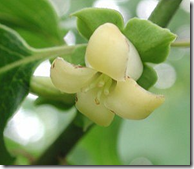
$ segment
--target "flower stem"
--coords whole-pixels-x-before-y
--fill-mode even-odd
[[[182,1],[183,0],[160,0],[160,1],[152,13],[149,18],[149,20],[158,25],[162,27],[167,27],[168,24],[175,13],[179,6]]]
[[[188,40],[178,40],[174,42],[170,45],[173,47],[190,47],[190,41]]]

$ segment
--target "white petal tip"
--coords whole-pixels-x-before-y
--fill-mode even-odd
[[[50,73],[51,79],[56,88],[57,88],[62,91],[68,93],[75,93],[81,90],[91,79],[96,73],[96,71],[92,69],[80,66],[76,66],[71,64],[67,62],[61,58],[57,58],[52,62]]]
[[[106,107],[112,110],[118,115],[124,118],[137,120],[146,118],[147,117],[157,108],[165,101],[165,99],[163,95],[156,95],[151,93],[147,91],[141,87],[131,78],[127,78],[125,82],[118,82],[117,85],[112,93],[110,93],[110,94],[105,101],[105,103]]]

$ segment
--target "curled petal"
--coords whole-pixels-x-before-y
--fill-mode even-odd
[[[110,95],[106,98],[105,102],[105,106],[109,109],[113,110],[116,114],[124,118],[131,119],[143,119],[150,115],[151,112],[158,107],[164,102],[164,96],[160,95],[156,95],[149,92],[142,88],[131,78],[127,78],[125,82],[118,82],[117,85]]]
[[[104,106],[103,102],[98,102],[96,99],[97,94],[97,90],[95,89],[91,90],[88,90],[90,91],[84,93],[84,92],[77,93],[77,95],[76,106],[79,111],[91,120],[97,124],[103,126],[109,126],[112,121],[114,117],[114,114]]]
[[[115,25],[110,23],[106,23],[98,27],[93,34],[90,39],[86,50],[86,57],[85,57],[87,65],[109,76],[116,80],[124,80],[126,73],[128,57],[129,50],[129,46],[126,38]]]
[[[89,83],[92,78],[96,73],[96,71],[90,68],[75,66],[65,61],[61,58],[56,58],[52,64],[50,72],[51,79],[56,88],[66,93],[75,93],[79,91],[80,91],[80,89],[84,87]]]
[[[141,75],[143,71],[143,65],[141,60],[139,54],[133,44],[129,41],[128,41],[130,49],[129,48],[130,53],[129,51],[129,57],[127,69],[127,76],[128,76],[134,79],[135,81],[138,80]]]

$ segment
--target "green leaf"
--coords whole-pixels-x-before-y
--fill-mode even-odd
[[[12,157],[6,149],[5,144],[3,138],[3,132],[0,132],[0,153],[1,151],[0,156],[0,163],[1,165],[5,164],[3,165],[13,164],[13,163],[15,159],[16,158]]]
[[[123,32],[128,39],[132,42],[138,51],[143,62],[161,63],[165,60],[169,53],[170,45],[175,39],[176,35],[172,33],[167,29],[162,28],[153,23],[149,21],[135,18],[134,18],[130,20],[129,20]]]
[[[12,33],[11,34],[11,30],[1,25],[0,28],[0,56],[1,60],[0,65],[0,94],[1,92],[0,99],[1,100],[0,107],[0,140],[2,140],[0,147],[1,152],[0,155],[0,164],[10,164],[11,161],[12,163],[13,158],[9,155],[5,148],[5,146],[3,140],[3,132],[5,127],[8,120],[11,116],[17,109],[19,104],[20,105],[24,98],[28,93],[28,78],[29,80],[33,71],[33,64],[21,65],[17,67],[9,67],[9,63],[10,64],[18,60],[20,60],[26,57],[27,56],[32,54],[32,52],[21,39],[18,39],[16,34]],[[2,71],[6,68],[7,68],[6,71]]]
[[[90,37],[96,29],[98,27],[103,24],[108,22],[111,23],[115,24],[116,26],[122,30],[124,25],[123,17],[122,17],[120,13],[115,10],[102,8],[87,8],[82,10],[81,10],[72,14],[72,16],[76,16],[77,18],[77,27],[79,32],[87,39],[91,38]]]
[[[156,83],[157,79],[157,75],[155,71],[152,67],[147,65],[147,64],[144,63],[143,73],[142,74],[140,78],[138,79],[137,83],[145,89],[149,89],[151,87]]]
[[[1,150],[0,157],[0,164],[9,164],[13,160],[6,150],[3,140],[3,132],[8,120],[18,108],[28,93],[29,91],[29,87],[30,79],[35,68],[40,62],[46,59],[57,56],[61,54],[68,55],[72,53],[77,46],[69,46],[40,50],[36,50],[28,46],[25,42],[16,32],[5,26],[0,25],[0,60],[1,58],[0,67],[0,99],[0,142],[1,140],[0,149]]]
[[[57,45],[64,44],[63,38],[64,34],[63,32],[62,34],[59,24],[59,18],[56,13],[56,12],[51,4],[48,0],[41,0],[37,1],[33,0],[21,0],[17,1],[13,0],[0,0],[0,23],[10,27],[15,30],[26,40],[28,44],[36,48],[49,47]]]

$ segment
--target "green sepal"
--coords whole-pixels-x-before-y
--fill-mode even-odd
[[[155,84],[157,80],[157,75],[155,71],[152,67],[147,65],[147,64],[144,63],[143,72],[141,76],[138,80],[137,83],[142,87],[147,90]]]
[[[75,65],[78,65],[85,66],[85,59],[86,47],[88,46],[84,45],[79,47],[78,47],[74,50],[72,54],[67,56],[63,57],[66,61]]]
[[[155,24],[147,20],[146,20],[135,18],[129,20],[123,32],[126,37],[131,41],[136,48],[139,53],[142,60],[142,62],[146,62],[159,63],[163,62],[165,60],[169,53],[170,48],[170,44],[175,40],[176,36],[176,35],[172,33],[167,29],[162,28]]]
[[[77,18],[77,28],[81,35],[87,39],[91,38],[90,37],[97,28],[98,27],[103,24],[106,23],[112,23],[116,25],[120,30],[122,30],[124,26],[124,23],[123,18],[121,14],[115,10],[111,9],[99,8],[88,8],[81,10],[72,14],[71,16],[76,16]]]
[[[83,128],[84,133],[86,130],[87,132],[87,129],[91,127],[94,123],[89,119],[77,110],[76,120],[75,118],[74,122],[76,126],[77,125],[79,127]]]

